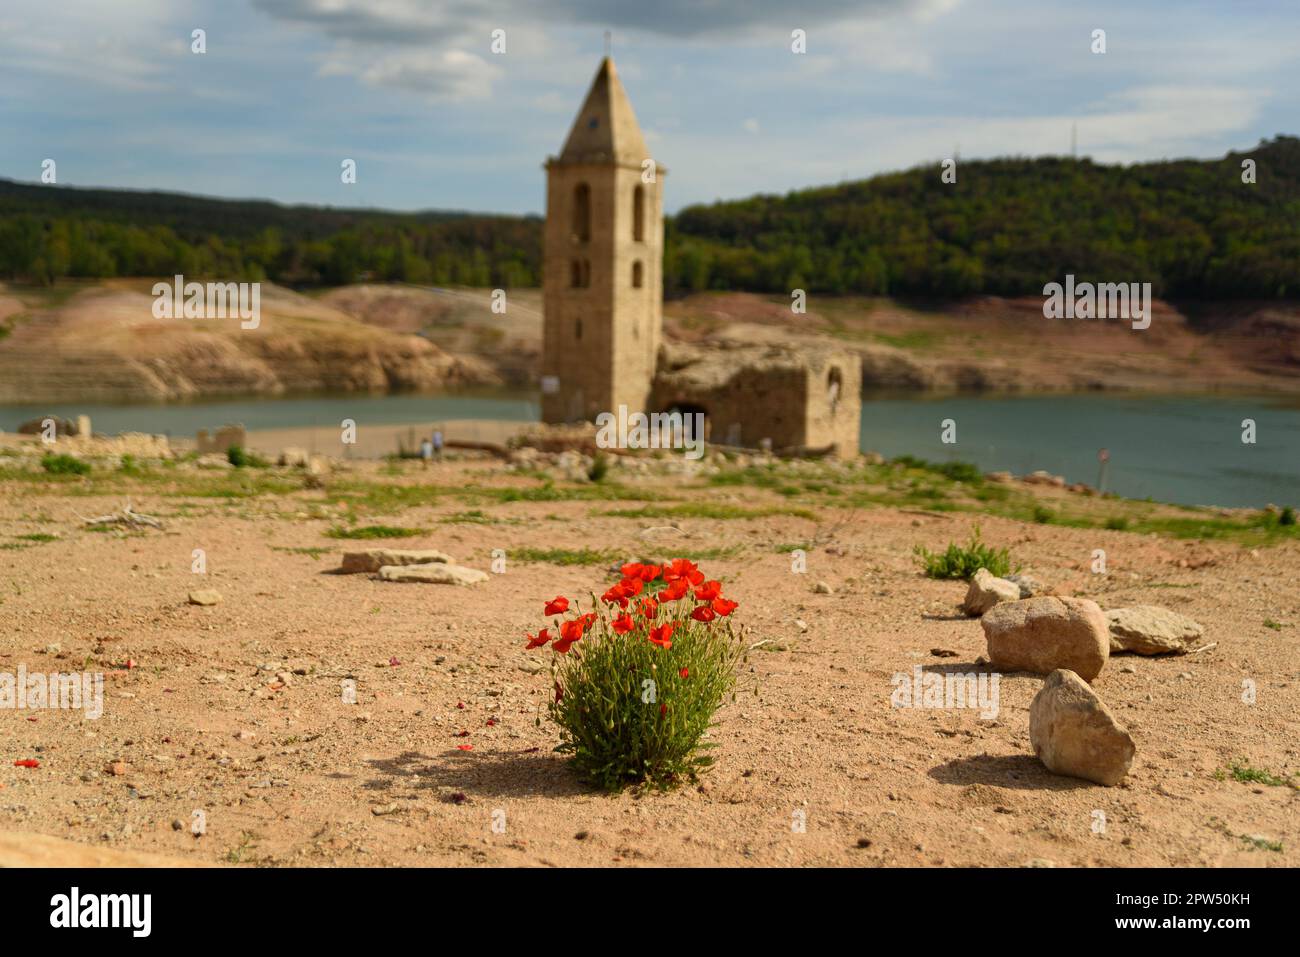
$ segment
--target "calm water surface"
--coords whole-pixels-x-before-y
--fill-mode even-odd
[[[1300,406],[1293,400],[1247,397],[1069,395],[1000,398],[980,397],[868,397],[863,402],[862,447],[890,457],[907,454],[938,461],[972,461],[986,471],[1006,470],[1021,474],[1040,469],[1094,485],[1099,480],[1098,449],[1110,451],[1106,488],[1126,496],[1192,504],[1257,507],[1269,503],[1300,505]],[[190,437],[198,430],[241,421],[249,430],[314,426],[336,428],[345,417],[364,424],[415,424],[461,419],[536,421],[540,413],[535,396],[399,396],[254,399],[163,405],[0,406],[0,428],[10,431],[23,421],[45,413],[69,417],[89,413],[97,432],[140,431]],[[1256,422],[1256,444],[1243,444],[1241,422],[1248,417]],[[957,443],[948,446],[941,441],[942,421],[955,420]]]

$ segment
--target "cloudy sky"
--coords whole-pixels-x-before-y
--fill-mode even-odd
[[[36,182],[44,159],[53,157],[62,184],[156,189],[331,205],[541,212],[544,202],[542,162],[559,149],[602,54],[604,30],[612,30],[615,58],[656,160],[669,168],[667,207],[836,182],[959,156],[1067,154],[1076,123],[1080,153],[1106,163],[1220,155],[1282,132],[1300,134],[1300,15],[1295,0],[1105,0],[821,0],[308,0],[0,0],[0,177]],[[340,183],[340,163],[347,157],[358,163],[357,184]],[[790,52],[794,29],[807,31],[807,54]],[[207,53],[191,53],[193,30],[206,30]],[[1090,52],[1095,29],[1106,30],[1106,54]],[[505,30],[505,54],[491,52],[494,30]]]

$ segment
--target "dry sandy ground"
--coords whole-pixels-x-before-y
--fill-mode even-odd
[[[1137,740],[1137,759],[1125,784],[1111,789],[1049,774],[1031,754],[1027,709],[1041,678],[1004,675],[998,719],[983,721],[975,711],[891,709],[891,676],[915,667],[972,671],[985,648],[979,622],[954,615],[965,585],[922,578],[911,550],[967,537],[973,517],[878,509],[734,520],[678,520],[682,532],[646,539],[642,530],[662,522],[596,515],[620,502],[507,502],[480,509],[494,524],[442,522],[467,507],[452,496],[387,519],[433,531],[389,545],[439,548],[486,570],[493,549],[595,547],[650,557],[688,548],[736,547],[734,557],[702,563],[741,603],[737,617],[764,646],[750,653],[737,698],[719,713],[717,767],[697,784],[672,792],[608,796],[588,790],[552,750],[558,737],[540,714],[552,690],[542,655],[523,651],[523,632],[539,625],[543,599],[605,588],[605,568],[509,562],[506,573],[474,587],[397,584],[330,574],[345,543],[322,537],[332,519],[302,517],[317,491],[248,500],[203,499],[161,531],[126,536],[80,532],[76,517],[113,510],[121,500],[30,492],[29,484],[0,483],[0,537],[56,531],[59,541],[0,552],[0,671],[106,669],[105,714],[93,722],[76,713],[1,711],[0,831],[39,833],[92,845],[214,862],[273,865],[1108,865],[1300,865],[1300,790],[1240,782],[1220,773],[1237,760],[1287,778],[1300,770],[1296,720],[1300,701],[1300,544],[1251,548],[981,519],[986,540],[1005,545],[1039,578],[1108,606],[1159,603],[1199,619],[1216,648],[1183,658],[1114,657],[1094,685]],[[459,487],[485,482],[537,485],[487,461],[449,461],[411,479]],[[691,494],[738,504],[791,503],[756,488],[716,488]],[[806,575],[795,575],[781,544],[816,540]],[[172,516],[178,501],[143,494],[135,508]],[[186,603],[194,587],[216,588],[223,600],[210,608]],[[1089,572],[1092,549],[1108,550],[1109,575]],[[191,549],[207,550],[208,575],[191,573]],[[357,680],[357,704],[342,702],[341,681]],[[195,810],[206,816],[206,835],[189,833]],[[1254,705],[1242,702],[1243,679],[1258,687]],[[277,549],[326,547],[320,558]],[[289,686],[273,689],[281,670],[293,672]]]

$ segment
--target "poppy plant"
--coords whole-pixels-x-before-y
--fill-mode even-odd
[[[612,790],[644,782],[667,788],[695,776],[712,762],[700,744],[724,698],[731,692],[748,645],[728,617],[739,606],[723,596],[723,582],[707,578],[692,560],[677,558],[662,565],[632,562],[619,566],[620,580],[590,595],[590,603],[559,596],[545,603],[545,614],[559,616],[555,624],[526,637],[529,651],[550,646],[555,695],[547,711],[561,732],[560,752],[571,754],[581,774]],[[643,700],[648,682],[652,682],[657,692]],[[682,680],[663,683],[674,671]]]

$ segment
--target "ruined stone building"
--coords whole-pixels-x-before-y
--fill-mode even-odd
[[[544,234],[542,417],[548,423],[587,421],[625,405],[630,412],[703,412],[710,443],[754,448],[769,440],[773,448],[833,449],[842,456],[858,453],[860,414],[860,364],[856,356],[829,343],[763,346],[723,344],[664,347],[662,340],[663,183],[666,170],[651,157],[613,62],[606,56],[559,155],[547,161],[547,213]]]

